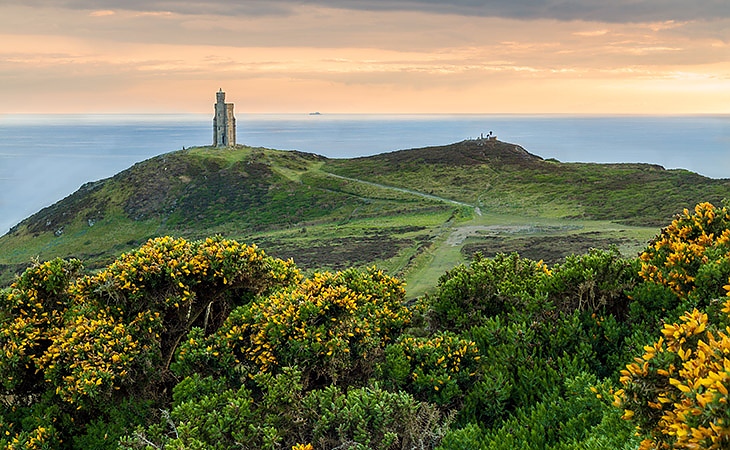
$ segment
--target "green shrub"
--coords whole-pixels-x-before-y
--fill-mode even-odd
[[[376,386],[354,389],[344,394],[336,387],[331,386],[309,393],[302,403],[305,419],[308,423],[307,430],[312,434],[307,441],[322,449],[343,448],[383,450],[388,449],[411,448],[431,449],[439,442],[448,424],[443,422],[437,409],[429,404],[416,401],[405,392],[390,393]]]
[[[509,390],[509,399],[502,401],[507,409],[494,417],[501,416],[517,407],[537,402],[554,391],[563,377],[588,369],[595,356],[586,338],[576,313],[568,317],[556,319],[552,321],[523,323],[517,322],[508,323],[498,317],[487,320],[483,326],[473,328],[464,334],[475,342],[480,352],[480,372],[484,374],[501,374],[495,379],[504,380],[505,388]]]
[[[436,450],[491,450],[491,447],[487,447],[484,431],[476,423],[468,423],[464,428],[450,430],[443,438]]]
[[[335,385],[304,393],[300,370],[282,367],[281,373],[275,376],[263,373],[253,376],[247,385],[236,389],[227,388],[222,380],[194,375],[185,379],[175,387],[172,409],[169,413],[163,412],[159,423],[140,429],[122,439],[121,449],[162,448],[210,450],[236,448],[255,448],[268,449],[291,448],[300,442],[309,442],[317,449],[347,448],[380,450],[403,448],[433,448],[445,432],[448,423],[434,406],[416,401],[409,394],[388,392],[376,386],[352,389],[345,393]]]
[[[481,324],[484,319],[498,315],[528,315],[539,312],[546,307],[545,298],[539,290],[544,278],[550,273],[543,263],[521,258],[516,254],[507,255],[499,254],[492,259],[483,258],[480,254],[476,254],[469,266],[462,265],[455,268],[440,277],[436,294],[425,299],[430,309],[429,316],[431,328],[458,332]]]
[[[482,424],[488,427],[496,424],[510,413],[510,401],[514,395],[512,378],[498,367],[492,367],[482,375],[482,380],[477,381],[464,395],[463,404],[458,413],[457,423],[469,423]]]
[[[551,277],[544,278],[544,287],[550,300],[558,310],[569,313],[576,311],[600,312],[622,318],[626,316],[628,309],[629,299],[626,292],[633,288],[639,280],[638,273],[639,267],[636,261],[622,258],[617,248],[613,246],[610,250],[591,249],[588,254],[567,256],[565,262],[553,268]]]
[[[292,263],[270,258],[258,249],[220,238],[193,242],[165,237],[152,240],[133,252],[121,256],[109,266],[92,275],[80,276],[81,262],[56,260],[34,264],[0,297],[0,374],[3,384],[2,400],[15,419],[6,431],[9,442],[32,435],[39,444],[59,441],[57,448],[108,448],[128,426],[143,420],[152,403],[163,404],[167,401],[164,389],[172,387],[169,365],[180,340],[195,324],[210,332],[220,324],[234,305],[248,302],[253,296],[270,293],[298,281],[301,276]]]
[[[353,269],[335,273],[316,273],[293,288],[258,300],[235,310],[217,332],[207,337],[199,330],[193,330],[182,344],[174,368],[181,377],[194,372],[220,374],[233,378],[239,373],[275,372],[277,367],[298,366],[303,372],[306,386],[311,387],[333,383],[347,384],[366,381],[386,345],[397,337],[410,320],[411,313],[403,304],[405,293],[401,282],[373,268],[363,271]]]
[[[563,379],[551,393],[538,402],[520,407],[510,418],[493,428],[481,428],[473,423],[447,433],[438,448],[442,450],[471,449],[507,450],[516,449],[576,449],[635,448],[638,443],[631,427],[622,422],[610,404],[610,385],[604,384],[597,389],[593,387],[597,381],[594,376],[585,373],[581,373],[574,376]]]
[[[447,331],[427,337],[404,336],[395,343],[388,346],[385,352],[385,361],[380,367],[381,377],[385,383],[395,389],[403,389],[419,399],[440,405],[453,407],[460,405],[466,392],[479,378],[480,355],[475,343]]]
[[[666,317],[671,317],[678,318],[682,311],[681,304],[682,302],[668,286],[651,282],[643,282],[634,287],[629,294],[632,300],[629,305],[629,315],[627,321],[635,327],[648,328],[655,328],[661,325],[662,320]]]
[[[174,389],[172,409],[169,413],[163,410],[159,423],[145,428],[138,428],[136,432],[121,439],[121,449],[156,448],[167,448],[219,450],[234,448],[277,448],[297,436],[296,429],[300,412],[301,390],[301,374],[295,370],[287,369],[275,377],[268,374],[261,374],[252,378],[251,389],[245,386],[235,389],[229,389],[224,381],[196,375],[183,379]]]

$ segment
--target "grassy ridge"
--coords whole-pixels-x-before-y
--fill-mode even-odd
[[[641,247],[672,215],[701,201],[719,202],[730,195],[730,180],[712,180],[689,172],[639,164],[566,164],[532,155],[518,146],[497,141],[471,140],[444,146],[394,152],[365,158],[335,160],[307,153],[240,146],[228,149],[201,147],[166,154],[141,162],[109,179],[87,184],[67,198],[31,216],[0,239],[0,285],[5,284],[32,259],[75,256],[84,260],[89,268],[99,267],[154,236],[169,235],[195,239],[217,234],[257,244],[276,257],[294,258],[299,266],[310,269],[337,269],[377,264],[393,274],[405,277],[414,295],[429,289],[444,270],[468,259],[474,251],[490,252],[532,249],[531,258],[555,261],[568,254],[584,252],[586,246],[606,246],[613,241],[629,253]]]
[[[259,244],[269,252],[284,257],[293,257],[311,267],[341,267],[347,264],[360,265],[404,257],[400,254],[428,239],[430,229],[442,223],[451,213],[451,209],[440,202],[405,193],[340,179],[319,170],[326,158],[311,154],[244,147],[232,149],[195,148],[162,155],[138,164],[106,180],[87,184],[74,194],[28,218],[0,239],[0,264],[4,264],[3,279],[7,282],[17,270],[34,258],[47,259],[57,256],[82,258],[91,269],[106,264],[118,255],[157,235],[183,236],[191,239],[220,234]]]
[[[625,224],[659,226],[666,223],[683,208],[693,206],[699,197],[718,204],[730,194],[730,180],[713,180],[685,170],[666,170],[659,166],[647,164],[617,164],[561,163],[554,160],[544,160],[517,146],[496,141],[473,140],[445,146],[400,151],[357,159],[329,161],[324,169],[338,174],[394,186],[403,186],[476,205],[483,209],[503,213],[514,213],[525,215],[619,221]]]

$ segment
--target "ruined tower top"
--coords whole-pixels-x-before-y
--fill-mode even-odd
[[[234,107],[233,103],[225,103],[225,93],[221,88],[216,94],[216,101],[214,109],[215,112],[213,122],[213,145],[217,147],[227,147],[236,145],[236,121],[234,115]]]

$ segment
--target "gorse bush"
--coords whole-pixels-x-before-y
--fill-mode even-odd
[[[292,368],[283,368],[277,376],[262,372],[252,377],[247,384],[237,389],[228,389],[222,380],[211,377],[202,378],[196,375],[186,378],[175,387],[172,411],[161,413],[160,422],[145,428],[140,427],[132,434],[122,439],[121,448],[129,450],[143,448],[194,448],[217,449],[244,448],[257,449],[294,448],[350,448],[357,449],[432,448],[446,431],[448,423],[434,406],[414,400],[409,394],[389,392],[376,386],[354,388],[344,392],[335,385],[307,392],[303,390],[301,372]]]
[[[726,421],[730,414],[728,388],[730,381],[728,370],[730,366],[730,335],[709,322],[707,314],[695,311],[680,317],[681,323],[665,325],[662,331],[663,336],[652,345],[647,345],[643,355],[623,370],[621,380],[625,388],[616,393],[616,405],[625,408],[624,417],[635,422],[651,436],[642,442],[642,448],[726,448],[730,443],[730,424]],[[730,314],[730,299],[721,312]]]
[[[506,420],[494,427],[479,426],[477,422],[472,422],[461,429],[455,429],[448,432],[440,443],[439,450],[476,449],[492,450],[531,449],[577,450],[606,449],[635,449],[638,443],[632,426],[619,418],[620,414],[610,404],[606,399],[598,398],[593,391],[606,390],[610,389],[590,374],[583,373],[574,377],[565,377],[559,381],[559,388],[538,403],[520,408]]]
[[[575,255],[552,267],[513,254],[475,259],[444,274],[432,294],[407,303],[402,282],[375,268],[313,273],[305,278],[292,262],[271,258],[257,248],[218,237],[194,242],[166,237],[155,239],[90,275],[79,260],[36,262],[0,295],[0,449],[294,449],[446,449],[541,448],[554,450],[622,448],[729,448],[728,392],[730,368],[730,215],[726,209],[703,204],[678,216],[637,259],[623,259],[616,248]]]
[[[552,304],[559,310],[570,313],[574,311],[587,311],[591,313],[602,311],[621,318],[626,315],[629,302],[627,292],[633,288],[639,280],[637,264],[623,258],[615,246],[607,250],[592,249],[585,255],[571,255],[567,257],[565,262],[561,264],[551,272],[551,276],[544,278],[544,289],[547,293]]]
[[[304,372],[305,384],[349,383],[365,378],[387,343],[393,340],[410,321],[411,313],[403,304],[405,293],[400,282],[373,268],[365,271],[350,270],[336,273],[316,273],[293,288],[258,300],[234,310],[217,332],[205,338],[199,329],[194,329],[180,348],[176,369],[179,375],[216,370],[229,376],[242,371],[249,373],[276,371],[276,367],[297,366]]]
[[[453,406],[454,402],[460,402],[464,395],[479,377],[480,358],[478,349],[475,343],[448,332],[442,332],[427,338],[423,337],[404,336],[398,342],[387,347],[385,361],[382,366],[382,379],[395,389],[402,389],[420,399],[440,405],[449,405]]]
[[[499,254],[492,259],[487,259],[477,253],[468,266],[461,265],[441,276],[436,293],[425,300],[432,329],[448,330],[457,332],[480,324],[483,320],[497,315],[538,312],[544,307],[546,298],[539,290],[543,280],[550,272],[543,263],[521,258],[516,253],[511,255]]]
[[[302,394],[301,375],[298,371],[287,369],[275,377],[264,373],[252,377],[249,384],[233,389],[228,387],[224,380],[196,375],[185,378],[174,387],[172,408],[169,412],[163,409],[158,422],[146,428],[140,427],[122,440],[121,449],[151,448],[197,448],[214,449],[247,448],[279,448],[286,438],[296,437],[302,412],[301,406]]]
[[[1,298],[3,304],[0,327],[0,372],[4,377],[4,401],[15,415],[29,414],[35,418],[46,417],[51,426],[37,426],[34,430],[56,430],[63,447],[71,445],[71,436],[84,434],[86,425],[92,420],[124,416],[114,412],[118,407],[136,409],[138,404],[156,400],[171,381],[168,370],[173,354],[181,339],[193,325],[214,326],[224,312],[256,295],[282,288],[298,280],[300,276],[291,263],[266,257],[261,250],[219,238],[192,243],[179,239],[161,238],[150,241],[135,252],[122,256],[108,267],[94,275],[80,276],[81,264],[77,261],[56,260],[37,264],[26,271]],[[32,421],[12,421],[4,433],[9,442],[19,441],[36,426]],[[108,437],[112,446],[115,436]]]
[[[2,296],[3,306],[0,317],[3,325],[0,331],[1,352],[0,357],[0,373],[5,391],[14,395],[31,396],[37,394],[43,385],[42,378],[36,370],[35,361],[42,357],[48,346],[47,333],[54,332],[63,325],[65,314],[69,304],[68,287],[81,270],[81,263],[76,260],[67,261],[55,260],[37,264],[25,271],[8,292]]]
[[[433,405],[415,400],[412,396],[404,392],[389,392],[376,386],[371,387],[357,388],[344,393],[334,386],[314,391],[307,395],[302,402],[308,438],[318,448],[326,449],[337,448],[370,449],[381,450],[403,448],[433,448],[440,440],[448,427],[449,419],[442,417],[438,409]]]
[[[690,298],[697,289],[701,293],[697,301],[701,302],[724,295],[722,288],[726,283],[730,270],[730,212],[726,207],[718,208],[709,203],[701,203],[691,212],[685,209],[654,241],[640,256],[642,263],[640,274],[648,281],[669,287],[680,299]]]
[[[641,256],[642,266],[641,274],[649,283],[667,287],[679,300],[679,305],[696,307],[678,317],[678,322],[665,324],[661,330],[661,337],[653,343],[644,347],[644,352],[621,372],[622,389],[616,393],[616,405],[625,409],[624,417],[636,423],[646,436],[640,448],[727,448],[730,444],[730,410],[728,404],[730,337],[727,326],[730,322],[730,302],[725,295],[730,295],[730,273],[727,269],[730,256],[730,213],[725,209],[705,203],[696,206],[694,213],[686,211],[671,223]]]
[[[492,259],[486,259],[477,253],[469,266],[459,266],[440,277],[437,293],[425,299],[432,328],[458,331],[480,324],[489,317],[500,316],[520,317],[524,320],[541,320],[543,316],[558,312],[571,314],[575,311],[603,312],[622,317],[626,315],[629,303],[627,292],[635,286],[640,279],[637,273],[638,265],[621,257],[617,249],[613,247],[609,250],[591,250],[588,254],[569,256],[564,263],[550,269],[544,263],[522,258],[516,254],[498,254]]]

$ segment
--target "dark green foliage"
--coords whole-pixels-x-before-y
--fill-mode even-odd
[[[74,436],[71,448],[82,449],[114,450],[118,448],[120,438],[128,433],[139,424],[146,422],[154,409],[153,402],[142,400],[130,400],[126,399],[117,404],[109,404],[105,411],[97,417],[89,419],[88,425],[84,427],[84,432]]]
[[[584,372],[576,376],[567,377],[560,381],[553,392],[537,403],[518,409],[510,418],[497,427],[483,428],[472,422],[463,428],[450,431],[441,442],[439,450],[473,449],[504,450],[521,449],[588,450],[595,449],[636,448],[638,441],[631,426],[619,418],[620,412],[611,407],[606,400],[598,398],[591,388],[597,384],[596,378]],[[608,388],[603,386],[595,392],[608,393]]]
[[[254,377],[251,390],[245,385],[235,389],[229,388],[224,381],[210,377],[202,378],[197,375],[183,379],[174,389],[172,411],[162,411],[160,422],[145,429],[140,428],[134,433],[122,440],[124,449],[146,448],[149,444],[157,448],[189,448],[226,450],[232,448],[277,448],[285,438],[292,439],[291,429],[297,427],[296,416],[301,398],[300,373],[294,370],[286,370],[275,378],[267,373]]]
[[[595,449],[608,444],[592,435],[593,429],[609,416],[610,408],[585,389],[599,377],[615,377],[626,361],[628,338],[632,331],[629,323],[631,299],[627,293],[639,283],[637,262],[623,260],[615,248],[607,251],[593,250],[584,255],[572,256],[550,270],[543,265],[511,255],[498,255],[490,261],[477,255],[470,266],[456,268],[441,278],[438,292],[428,299],[430,325],[460,331],[462,336],[476,343],[480,358],[479,378],[459,401],[458,423],[465,428],[449,433],[443,443],[444,448],[579,448],[587,442],[602,442]],[[607,441],[614,445],[622,440]],[[401,366],[394,365],[394,373]]]
[[[625,363],[629,354],[626,347],[626,340],[631,331],[630,326],[624,321],[617,320],[614,315],[599,313],[589,314],[582,311],[579,315],[586,338],[595,357],[587,361],[591,366],[592,372],[602,377],[609,377],[622,367]]]
[[[460,404],[465,394],[480,376],[480,355],[475,343],[447,331],[427,337],[403,336],[398,342],[387,347],[385,353],[385,361],[380,368],[382,379],[390,387],[398,390],[402,389],[419,399],[440,405],[454,407]]]
[[[469,266],[461,265],[444,274],[439,280],[438,291],[432,296],[426,298],[429,310],[429,316],[432,328],[456,331],[464,330],[482,323],[485,319],[498,315],[528,315],[540,312],[545,307],[544,296],[538,290],[547,269],[541,264],[534,261],[521,258],[516,254],[507,255],[499,253],[494,259],[486,259],[477,253]]]
[[[469,423],[464,428],[451,430],[445,435],[437,450],[492,450],[486,445],[484,432],[478,424],[474,423]]]
[[[382,450],[400,448],[432,448],[440,439],[446,425],[437,409],[425,403],[420,403],[405,393],[390,393],[376,386],[352,389],[346,392],[335,386],[304,393],[300,373],[297,369],[284,368],[281,374],[274,376],[264,373],[253,376],[249,382],[237,389],[229,388],[222,380],[194,375],[183,380],[175,388],[172,409],[169,413],[163,411],[159,423],[137,431],[123,439],[122,449],[146,448],[151,445],[157,448],[178,448],[219,449],[240,448],[263,449],[290,448],[298,443],[311,443],[318,449],[347,448]]]
[[[492,426],[510,413],[510,401],[513,396],[513,388],[511,375],[499,370],[499,366],[491,366],[482,376],[464,395],[463,404],[459,412],[458,422],[482,424],[486,426]]]
[[[680,300],[670,288],[664,285],[648,282],[642,282],[629,292],[632,300],[629,306],[629,321],[636,325],[642,325],[648,327],[654,327],[659,325],[661,319],[668,316],[671,317],[680,304]]]
[[[344,394],[337,387],[331,386],[311,393],[302,402],[304,418],[308,423],[309,435],[308,441],[320,449],[344,448],[380,450],[402,448],[430,448],[441,439],[442,425],[439,412],[435,407],[415,400],[405,392],[390,393],[377,387],[353,389]]]
[[[12,288],[0,292],[0,372],[5,375],[0,416],[0,448],[42,448],[157,449],[411,449],[541,449],[560,450],[632,448],[639,442],[632,427],[611,404],[622,368],[632,354],[647,344],[661,323],[691,304],[705,306],[708,313],[719,316],[730,264],[721,254],[697,270],[694,293],[682,300],[668,287],[639,281],[640,261],[622,259],[615,248],[571,256],[553,267],[513,254],[486,259],[480,255],[443,275],[433,295],[408,303],[401,282],[377,269],[318,272],[304,279],[292,263],[267,257],[260,250],[220,238],[191,242],[162,237],[122,257],[94,275],[80,276],[80,262],[56,260],[32,266]]]
[[[553,370],[564,354],[575,355],[598,375],[607,377],[623,362],[622,346],[629,332],[625,320],[628,314],[630,301],[627,292],[638,283],[638,264],[621,258],[614,247],[609,251],[591,250],[588,254],[568,257],[566,262],[548,270],[544,265],[512,255],[499,254],[493,259],[485,259],[477,254],[469,267],[460,266],[441,277],[438,292],[427,300],[431,327],[468,331],[487,360],[499,361],[500,357],[489,358],[488,352],[493,352],[502,345],[508,345],[502,351],[509,367],[519,367],[529,371],[533,361],[547,361],[551,363],[539,370]],[[531,391],[515,389],[523,394]]]
[[[613,246],[609,251],[592,249],[588,253],[581,255],[574,255],[567,257],[565,262],[553,270],[552,276],[544,278],[545,288],[551,301],[560,311],[571,312],[576,310],[594,313],[599,311],[623,318],[627,312],[629,300],[626,292],[638,283],[640,279],[638,273],[640,266],[635,262],[622,258],[617,248]]]
[[[707,306],[709,301],[717,298],[724,297],[727,291],[723,287],[728,284],[730,276],[730,254],[723,254],[716,249],[710,249],[706,254],[708,262],[702,265],[698,270],[694,281],[695,285],[695,289],[691,296],[699,306]]]

